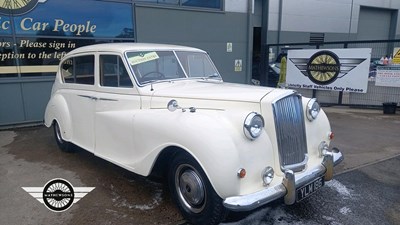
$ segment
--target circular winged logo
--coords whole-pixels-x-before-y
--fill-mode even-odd
[[[33,9],[37,4],[40,0],[0,0],[0,13],[3,14],[10,15],[8,14],[18,15],[26,13]]]
[[[340,66],[339,57],[334,53],[330,51],[320,51],[312,55],[307,64],[307,68],[306,70],[308,74],[309,79],[313,82],[320,85],[328,85],[336,80],[340,72]]]
[[[51,210],[56,211],[58,212],[67,210],[72,204],[74,200],[74,191],[72,185],[67,181],[63,179],[54,179],[50,181],[44,186],[43,193],[43,200],[45,205]]]
[[[22,188],[41,203],[45,205],[49,210],[56,212],[62,212],[70,208],[74,204],[76,203],[96,187],[73,187],[71,183],[64,179],[60,178],[56,178],[49,181],[42,187],[22,187]]]

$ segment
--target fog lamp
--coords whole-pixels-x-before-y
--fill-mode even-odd
[[[265,186],[269,185],[272,181],[274,177],[274,171],[272,167],[266,167],[262,172],[262,177],[263,183]]]

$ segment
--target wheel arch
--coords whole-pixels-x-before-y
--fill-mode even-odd
[[[171,160],[178,154],[182,154],[186,153],[190,154],[185,150],[177,146],[167,146],[169,147],[164,148],[158,155],[150,172],[149,176],[158,178],[165,179],[170,165]]]
[[[222,167],[220,171],[216,171],[215,164],[210,166],[203,162],[208,161],[203,157],[208,157],[212,159],[215,159],[212,154],[207,156],[199,154],[197,156],[196,153],[178,146],[168,146],[160,152],[155,160],[151,170],[150,171],[149,176],[166,181],[167,181],[168,172],[170,168],[172,160],[179,155],[186,155],[196,161],[199,165],[212,187],[218,195],[222,198],[233,195],[239,193],[239,187],[240,189],[239,181],[236,176],[226,174],[226,171],[223,172],[224,168],[231,168],[232,165],[225,164],[221,161],[219,165]],[[223,175],[221,179],[216,178],[220,175]],[[233,170],[229,170],[233,173],[236,172]]]
[[[55,95],[53,96],[52,96],[46,108],[44,122],[45,126],[50,127],[56,122],[59,124],[61,131],[62,136],[64,140],[69,141],[72,139],[72,134],[71,119],[68,105],[66,101],[63,96],[59,95]]]

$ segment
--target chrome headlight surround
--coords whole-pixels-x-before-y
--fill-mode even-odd
[[[243,129],[245,135],[248,139],[253,140],[259,137],[261,134],[264,127],[264,121],[263,117],[259,114],[255,112],[250,112],[252,113],[248,114],[244,122]]]
[[[309,121],[312,121],[316,119],[319,113],[321,108],[320,107],[319,103],[317,102],[316,98],[311,98],[307,104],[306,109],[306,116]]]

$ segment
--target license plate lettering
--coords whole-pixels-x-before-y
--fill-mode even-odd
[[[322,177],[319,178],[311,182],[296,190],[296,200],[299,201],[303,200],[304,199],[312,194],[319,189],[324,185],[324,181]]]

